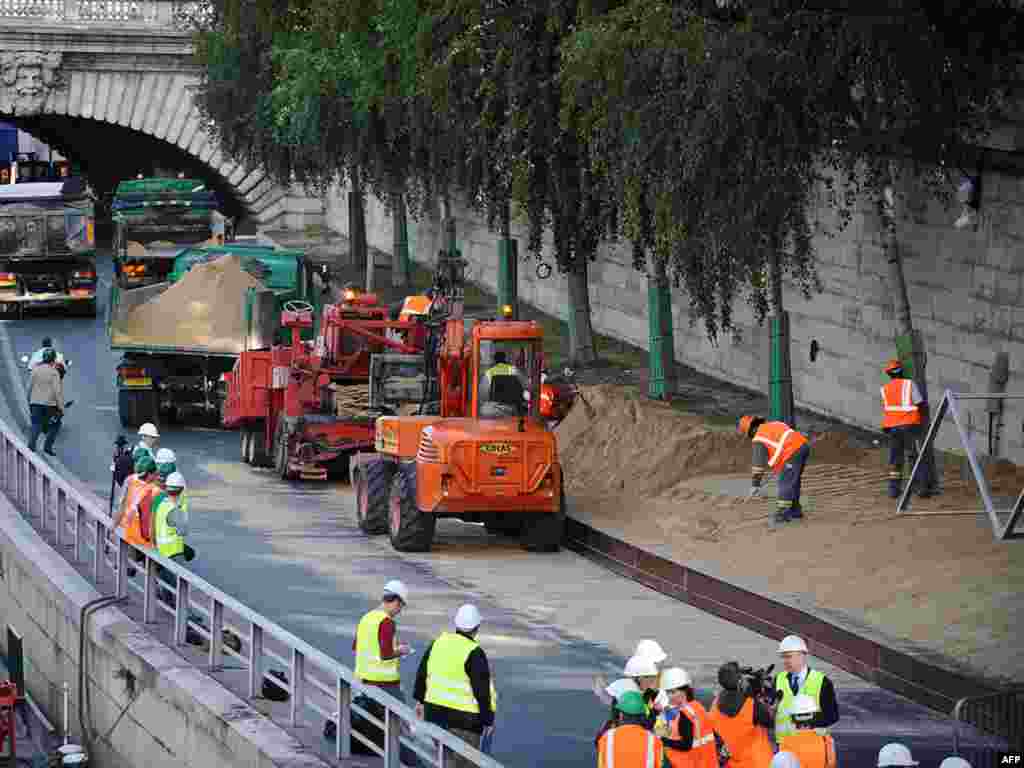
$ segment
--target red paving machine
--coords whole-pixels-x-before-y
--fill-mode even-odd
[[[330,469],[342,470],[348,457],[358,449],[373,450],[376,417],[394,414],[402,404],[421,402],[425,389],[422,356],[427,330],[418,320],[388,320],[388,308],[378,304],[376,295],[345,288],[343,302],[323,307],[319,334],[315,342],[300,340],[301,330],[313,327],[314,306],[304,301],[287,302],[281,316],[281,326],[291,329],[292,343],[265,350],[241,352],[232,372],[225,374],[227,396],[222,414],[225,428],[240,427],[242,460],[255,466],[273,467],[282,479],[325,480]]]

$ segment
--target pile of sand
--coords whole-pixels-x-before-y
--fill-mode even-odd
[[[239,256],[227,254],[215,260],[192,267],[183,278],[158,296],[132,310],[114,329],[114,343],[177,347],[198,347],[220,352],[241,352],[246,331],[244,311],[247,288],[262,288],[262,283],[243,269]]]

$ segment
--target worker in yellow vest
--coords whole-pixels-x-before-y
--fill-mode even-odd
[[[362,683],[385,689],[391,695],[404,701],[400,688],[401,681],[399,667],[400,659],[412,652],[408,645],[398,642],[396,618],[407,604],[408,590],[405,584],[397,579],[385,583],[380,605],[363,616],[357,626],[353,647],[356,656],[355,675]]]
[[[802,476],[810,451],[809,441],[805,436],[782,421],[767,421],[760,417],[747,415],[739,418],[738,431],[753,441],[752,484],[748,499],[760,495],[762,480],[766,469],[770,469],[778,475],[778,490],[777,505],[774,519],[775,523],[783,523],[804,518],[800,502]]]
[[[186,485],[183,475],[179,472],[173,472],[166,479],[163,490],[155,497],[153,504],[153,524],[154,540],[160,555],[176,561],[191,560],[191,548],[186,545],[185,540],[189,525],[187,510],[181,502]]]
[[[455,614],[455,632],[444,632],[433,642],[420,663],[413,696],[417,703],[417,713],[419,717],[452,733],[476,748],[480,748],[482,741],[489,741],[494,728],[494,713],[492,679],[488,658],[476,639],[482,619],[476,606],[465,604]],[[454,754],[452,765],[456,768],[471,768],[472,763]]]
[[[820,671],[810,669],[807,664],[807,646],[803,639],[795,635],[789,635],[781,640],[778,651],[783,660],[783,670],[776,675],[775,686],[778,695],[775,717],[775,739],[784,748],[787,737],[795,733],[796,729],[791,713],[797,695],[807,695],[815,702],[817,712],[807,723],[808,727],[814,728],[819,735],[827,735],[829,728],[839,720],[839,712],[834,687],[830,679]]]
[[[904,370],[900,360],[892,359],[886,365],[885,372],[890,378],[889,382],[880,388],[883,409],[881,428],[889,436],[889,457],[888,490],[890,498],[899,498],[903,489],[903,467],[905,455],[923,425],[927,424],[927,404],[913,380],[904,377]],[[929,467],[925,461],[921,468],[926,474],[921,476],[918,485],[922,496],[929,496],[931,488],[930,478],[927,474]]]
[[[813,724],[819,712],[817,702],[808,694],[799,694],[794,699],[789,711],[790,716],[795,725],[796,731],[780,739],[780,750],[792,753],[797,757],[801,768],[836,768],[837,762],[834,741],[829,733],[818,733]]]

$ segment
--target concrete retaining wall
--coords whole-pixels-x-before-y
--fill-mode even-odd
[[[285,731],[160,642],[114,606],[99,610],[90,618],[86,649],[93,726],[101,737],[92,746],[92,764],[107,768],[166,768],[226,766],[307,766],[321,768],[326,765]],[[81,743],[81,730],[78,724],[79,620],[83,606],[101,595],[36,533],[4,496],[0,497],[0,619],[24,637],[26,687],[54,723],[61,723],[63,682],[71,684],[71,738]],[[135,697],[126,693],[125,671],[134,679]]]
[[[985,392],[996,353],[1006,351],[1011,359],[1007,392],[1024,393],[1024,308],[1021,304],[1024,236],[1024,180],[989,172],[985,177],[981,222],[977,230],[955,230],[951,224],[959,213],[928,201],[922,189],[907,189],[899,231],[914,322],[927,341],[929,394],[936,405],[946,387],[958,392]],[[876,219],[868,205],[841,234],[816,240],[824,292],[805,299],[790,285],[785,298],[791,316],[794,389],[798,405],[868,428],[878,428],[882,363],[894,354],[894,313]],[[700,371],[766,392],[770,369],[768,328],[757,326],[747,306],[736,305],[736,319],[743,336],[739,342],[723,339],[716,347],[707,340],[700,325],[689,327],[687,296],[678,292],[674,301],[675,347],[678,360]],[[633,269],[628,249],[605,246],[591,269],[590,293],[595,327],[599,332],[647,348],[646,276]],[[470,279],[494,290],[497,282],[496,237],[466,206],[456,206],[458,244],[469,263]],[[556,316],[566,317],[566,284],[557,273],[538,281],[532,261],[520,265],[520,298]],[[1024,401],[1007,401],[999,457],[1024,462]],[[410,225],[411,250],[417,262],[432,263],[440,246],[440,215]],[[371,198],[366,216],[369,244],[390,253],[392,243],[392,222],[379,202]],[[348,233],[348,211],[343,190],[334,189],[326,201],[326,220],[332,230]],[[965,403],[976,444],[984,454],[988,445],[988,419],[982,402]],[[940,447],[956,449],[960,443],[951,424],[940,432]],[[814,363],[809,360],[810,341],[817,340],[821,350]],[[516,223],[513,233],[525,248],[525,229]]]

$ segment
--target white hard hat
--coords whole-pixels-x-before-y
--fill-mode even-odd
[[[634,653],[637,656],[644,656],[649,658],[656,664],[660,664],[666,660],[668,656],[656,640],[650,639],[644,639],[639,642]]]
[[[818,711],[818,705],[814,698],[806,694],[800,694],[795,697],[789,710],[791,715],[812,715]]]
[[[879,752],[877,764],[878,768],[884,768],[887,766],[916,766],[920,764],[913,759],[910,750],[904,745],[900,743],[888,743],[881,748]]]
[[[176,455],[171,449],[165,448],[161,448],[156,452],[155,460],[157,464],[172,463],[176,463]]]
[[[170,474],[167,478],[165,485],[168,489],[186,489],[186,484],[185,479],[181,473],[176,471]]]
[[[681,688],[692,684],[690,676],[683,668],[677,667],[672,667],[662,671],[660,678],[660,688],[665,691]]]
[[[770,764],[770,768],[801,768],[801,765],[796,754],[786,751],[780,751],[773,756]]]
[[[628,691],[641,692],[638,686],[632,678],[621,678],[611,683],[605,688],[605,692],[616,700]]]
[[[972,768],[971,764],[963,758],[955,756],[951,756],[944,759],[940,764],[939,768]]]
[[[808,650],[804,641],[801,637],[794,635],[790,635],[783,638],[778,647],[778,653],[782,654],[789,652],[803,652],[807,654]]]
[[[151,423],[145,423],[139,428],[138,433],[140,436],[151,437],[155,438],[159,437],[159,433],[155,425]]]
[[[636,655],[628,660],[624,668],[624,675],[631,678],[657,676],[659,673],[655,664],[649,657]]]
[[[384,586],[384,595],[393,595],[399,597],[403,603],[408,603],[408,590],[405,584],[399,580],[390,580]]]
[[[482,620],[481,616],[477,608],[471,604],[464,604],[458,610],[455,615],[454,623],[457,630],[470,631],[474,630],[479,627]]]

